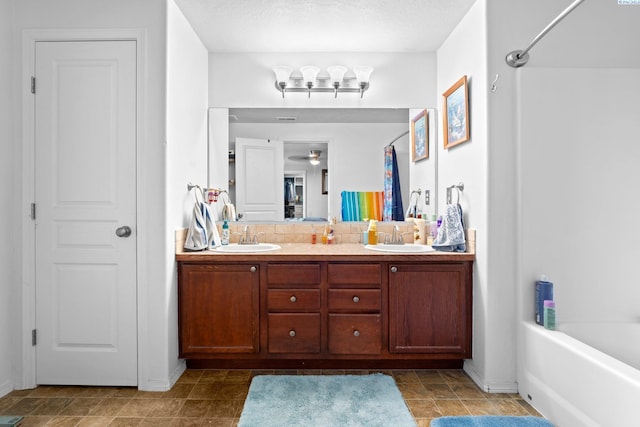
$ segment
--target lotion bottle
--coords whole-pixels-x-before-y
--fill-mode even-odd
[[[229,226],[227,220],[225,219],[223,223],[222,228],[221,244],[224,245],[228,245],[229,243],[229,234],[230,236],[229,230]]]
[[[378,241],[377,232],[377,228],[376,221],[372,219],[369,224],[368,233],[368,244],[371,245],[377,245]]]

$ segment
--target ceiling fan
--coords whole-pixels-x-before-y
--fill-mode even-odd
[[[319,164],[320,160],[321,150],[310,150],[308,155],[304,156],[305,155],[299,155],[289,156],[288,158],[289,160],[300,161],[308,161],[314,166]]]

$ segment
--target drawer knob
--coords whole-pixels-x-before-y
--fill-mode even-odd
[[[391,267],[391,271],[392,273],[396,273],[398,269],[396,268],[398,267],[395,266]]]
[[[361,299],[357,296],[354,296],[352,299],[354,303],[358,303],[360,300]]]
[[[294,295],[293,294],[290,298],[290,302],[293,303],[297,302],[297,297]]]
[[[360,336],[360,332],[358,330],[354,330],[353,334],[355,337],[359,337]]]
[[[250,272],[255,273],[257,270],[258,269],[254,266],[251,266],[250,271]]]
[[[295,330],[290,330],[289,333],[290,337],[295,337],[296,335],[296,334]]]

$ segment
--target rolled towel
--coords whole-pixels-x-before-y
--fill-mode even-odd
[[[447,204],[445,212],[443,216],[442,223],[438,229],[437,235],[432,245],[433,248],[439,251],[456,252],[466,252],[466,247],[462,215],[462,210],[459,204]]]
[[[222,213],[222,218],[223,220],[232,221],[236,221],[236,213],[234,205],[231,203],[226,203],[223,208]]]

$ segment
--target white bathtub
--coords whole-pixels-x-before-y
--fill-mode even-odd
[[[640,427],[640,324],[622,323],[589,324],[585,323],[565,324],[559,326],[560,331],[549,331],[533,322],[525,322],[522,327],[521,344],[522,353],[520,358],[523,362],[519,371],[519,393],[540,412],[558,427]],[[571,336],[561,331],[567,331]]]

